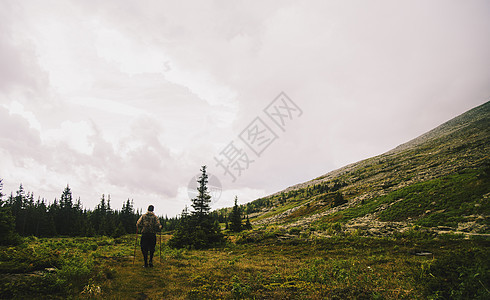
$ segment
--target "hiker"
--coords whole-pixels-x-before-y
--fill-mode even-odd
[[[144,260],[144,268],[153,267],[153,256],[155,251],[156,239],[156,232],[160,230],[162,226],[161,226],[157,216],[154,213],[154,205],[149,205],[147,212],[140,217],[136,224],[137,230],[137,234],[140,228],[141,230],[141,249],[143,254]],[[149,262],[148,259],[148,251],[149,253]]]

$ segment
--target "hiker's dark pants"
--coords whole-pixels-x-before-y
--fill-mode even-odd
[[[141,240],[141,249],[143,254],[145,266],[148,265],[148,251],[150,255],[150,257],[149,262],[152,263],[152,261],[155,249],[156,241],[156,234],[154,233],[142,233]]]

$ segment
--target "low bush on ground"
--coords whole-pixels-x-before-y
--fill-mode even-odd
[[[118,247],[114,247],[115,243],[113,239],[103,237],[95,238],[54,238],[40,239],[33,237],[25,238],[21,245],[0,248],[0,287],[0,298],[30,298],[34,295],[49,295],[53,298],[64,298],[68,295],[82,291],[90,281],[114,278],[115,271],[95,263],[97,258],[103,259],[107,257],[119,257],[124,253],[129,256],[131,247],[123,243]]]
[[[419,281],[427,297],[435,299],[490,299],[489,282],[490,284],[490,260],[489,262],[490,253],[489,249],[469,248],[471,249],[460,249],[446,253],[440,257],[428,263],[424,269]]]

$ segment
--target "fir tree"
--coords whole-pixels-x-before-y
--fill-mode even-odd
[[[208,177],[206,170],[206,165],[201,168],[202,173],[197,182],[199,183],[198,189],[198,194],[196,198],[192,199],[192,206],[194,210],[192,213],[200,218],[201,218],[209,213],[210,209],[211,196],[209,194],[207,189]]]
[[[238,232],[242,231],[242,223],[241,218],[242,220],[241,212],[240,208],[237,203],[237,196],[235,196],[235,199],[234,206],[231,213],[230,214],[230,218],[229,216],[230,222],[229,227],[230,231],[234,232]]]
[[[173,236],[169,241],[170,247],[184,248],[182,247],[199,249],[206,248],[216,245],[222,244],[225,240],[218,222],[209,214],[210,208],[210,201],[211,197],[207,191],[207,182],[206,165],[201,168],[202,175],[199,178],[198,182],[199,184],[197,197],[191,201],[194,211],[189,215],[186,207],[182,213],[180,221],[176,231]]]
[[[68,210],[72,208],[73,206],[73,202],[72,193],[70,188],[68,184],[65,189],[63,191],[62,196],[61,194],[60,205],[61,209],[66,209]]]
[[[57,232],[62,235],[73,235],[74,229],[74,221],[75,217],[73,209],[73,199],[71,190],[68,184],[63,191],[60,200],[60,211],[57,217]]]
[[[245,226],[244,224],[244,229],[249,230],[253,229],[252,228],[252,225],[251,224],[248,215],[246,218]]]
[[[126,233],[135,233],[135,222],[136,224],[135,212],[133,206],[133,201],[129,201],[129,197],[124,205],[124,202],[123,205],[122,210],[119,216],[122,223],[123,228]]]
[[[16,244],[20,242],[20,238],[15,231],[15,220],[11,212],[10,207],[7,207],[3,201],[2,196],[3,198],[2,190],[3,186],[2,179],[0,179],[0,245],[5,245]]]
[[[177,226],[176,231],[168,243],[170,247],[181,248],[189,246],[193,244],[192,239],[192,232],[193,230],[187,206],[186,205],[181,214],[180,222]]]

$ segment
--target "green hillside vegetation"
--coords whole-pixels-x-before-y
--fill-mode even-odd
[[[384,154],[352,164],[319,177],[309,182],[297,185],[275,194],[246,204],[244,209],[252,218],[253,223],[268,226],[278,226],[286,228],[296,227],[306,234],[317,228],[329,228],[341,225],[342,231],[357,227],[357,233],[370,235],[369,220],[398,228],[389,232],[392,234],[417,225],[437,233],[442,229],[467,234],[489,234],[490,158],[490,101],[449,121],[429,132]],[[359,228],[357,221],[362,221],[365,228]]]
[[[379,211],[379,221],[398,221],[410,219],[414,219],[415,224],[427,227],[447,226],[452,227],[457,227],[458,223],[466,221],[470,215],[483,215],[490,211],[490,203],[481,197],[490,190],[489,169],[483,170],[466,170],[459,174],[452,174],[443,177],[414,184],[392,192],[386,195],[373,199],[355,207],[348,208],[325,218],[325,220],[332,219],[345,221]],[[475,219],[478,224],[490,225],[488,218]],[[437,201],[442,198],[446,201]]]

